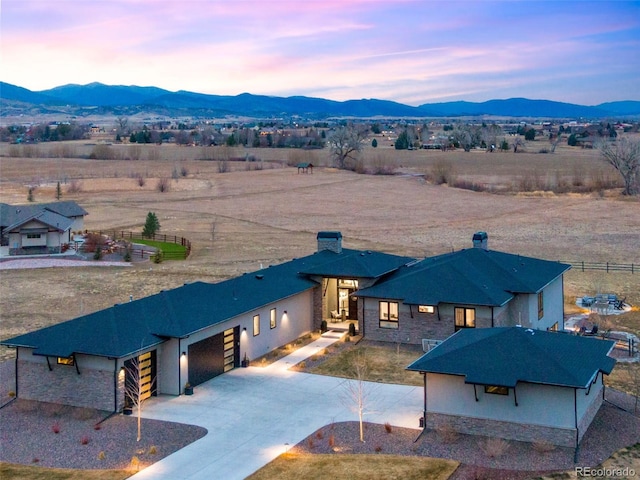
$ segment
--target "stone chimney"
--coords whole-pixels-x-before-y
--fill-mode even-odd
[[[335,253],[342,253],[342,236],[341,232],[333,231],[322,231],[317,233],[317,248],[318,252],[325,250],[331,251]]]
[[[482,248],[480,249],[488,250],[488,236],[486,232],[476,232],[473,236],[473,247],[476,248]]]

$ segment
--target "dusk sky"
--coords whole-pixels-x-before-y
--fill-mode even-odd
[[[305,0],[98,0],[1,0],[2,81],[37,91],[65,84],[99,82],[112,85],[136,85],[223,95],[247,93],[281,96],[301,95],[339,100],[374,98],[397,101],[411,105],[452,100],[483,101],[496,98],[524,97],[590,105],[619,100],[640,100],[640,1],[521,1]]]

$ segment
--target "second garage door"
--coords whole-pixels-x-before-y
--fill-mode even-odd
[[[237,340],[239,332],[239,327],[235,327],[227,330],[224,332],[195,343],[189,346],[188,350],[189,374],[189,381],[192,386],[198,385],[238,366],[239,360],[239,349]]]

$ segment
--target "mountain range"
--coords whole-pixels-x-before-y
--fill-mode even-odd
[[[258,118],[293,116],[315,119],[338,117],[370,118],[381,117],[393,118],[410,117],[424,118],[484,116],[526,118],[543,118],[590,119],[640,117],[640,101],[623,101],[604,103],[594,106],[587,106],[561,102],[520,98],[493,100],[478,103],[462,101],[423,104],[416,107],[386,100],[370,99],[339,101],[303,96],[282,97],[258,95],[246,93],[234,96],[213,95],[184,91],[173,92],[156,87],[122,86],[113,86],[97,83],[82,85],[70,84],[41,91],[34,91],[0,81],[0,103],[3,116],[19,114],[60,113],[79,115],[127,115],[142,113],[171,116],[212,117],[239,116]]]

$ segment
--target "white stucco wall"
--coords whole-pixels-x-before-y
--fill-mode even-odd
[[[483,386],[476,386],[477,395],[479,401],[475,401],[473,385],[465,384],[464,377],[429,373],[427,377],[427,408],[428,412],[537,425],[565,428],[575,428],[574,402],[573,389],[543,385],[520,383],[516,388],[518,406],[515,405],[513,389],[509,390],[508,396],[485,393]]]

